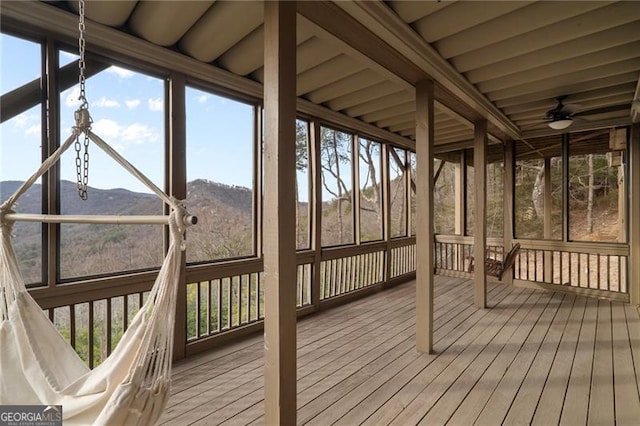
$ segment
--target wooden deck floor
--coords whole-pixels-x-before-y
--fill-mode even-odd
[[[414,285],[410,283],[302,320],[298,323],[298,423],[318,425],[355,425],[359,424],[430,425],[560,424],[640,425],[640,317],[637,309],[623,304],[562,294],[490,284],[490,309],[480,310],[472,307],[471,282],[459,279],[436,277],[435,354],[418,354],[414,346]],[[263,424],[263,336],[255,336],[221,349],[188,359],[174,367],[173,392],[161,422],[171,425]]]

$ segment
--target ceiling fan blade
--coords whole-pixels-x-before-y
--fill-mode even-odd
[[[572,115],[577,117],[581,116],[590,115],[595,115],[627,110],[630,110],[632,104],[623,104],[619,105],[613,105],[605,107],[597,108],[592,109],[578,112]]]
[[[543,129],[547,127],[548,125],[548,121],[544,120],[546,121],[540,121],[532,123],[531,122],[523,124],[519,126],[520,130],[523,132],[539,128]]]
[[[560,112],[566,114],[574,114],[578,112],[581,108],[581,106],[577,104],[564,104]]]

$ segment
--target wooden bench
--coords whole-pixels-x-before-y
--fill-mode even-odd
[[[486,274],[492,276],[496,277],[501,281],[503,274],[513,266],[520,249],[520,244],[516,243],[507,254],[502,261],[492,258],[486,258],[485,261]],[[474,270],[474,257],[470,257],[470,264],[468,270],[471,274]]]

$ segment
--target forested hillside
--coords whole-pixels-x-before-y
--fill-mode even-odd
[[[62,278],[148,268],[159,266],[163,259],[162,228],[154,225],[112,225],[62,224],[61,229],[61,274]],[[207,228],[211,240],[217,241],[216,246],[227,246],[231,244],[223,237],[244,233],[233,224],[242,217],[251,216],[252,206],[251,191],[246,188],[224,185],[207,181],[197,180],[188,184],[189,210],[200,218],[199,228]],[[154,194],[132,192],[124,189],[112,189],[106,190],[89,188],[87,201],[83,201],[78,198],[75,182],[61,181],[61,213],[66,214],[95,215],[105,214],[128,215],[162,214],[162,203]],[[42,227],[39,223],[15,223],[13,242],[26,282],[38,281],[40,276],[40,254]],[[15,210],[24,213],[40,213],[41,197],[41,185],[35,184],[21,197]],[[21,182],[7,181],[0,183],[0,198],[2,202],[17,189]],[[199,244],[198,239],[192,238],[190,250],[207,250],[212,244]]]

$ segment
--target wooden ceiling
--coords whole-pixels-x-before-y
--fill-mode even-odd
[[[544,113],[556,105],[555,97],[566,95],[565,103],[575,104],[582,117],[568,131],[628,124],[637,108],[640,70],[640,8],[637,2],[555,1],[393,1],[352,2],[299,2],[297,32],[297,95],[303,99],[411,139],[415,137],[414,83],[426,77],[436,80],[436,144],[462,144],[473,139],[473,121],[487,117],[492,141],[505,138],[522,139],[558,133],[548,128]],[[263,81],[263,6],[261,1],[89,1],[86,8],[87,19],[130,34],[256,82]],[[59,1],[52,5],[74,13],[78,8],[75,1]],[[588,114],[589,110],[601,110],[600,114]]]

